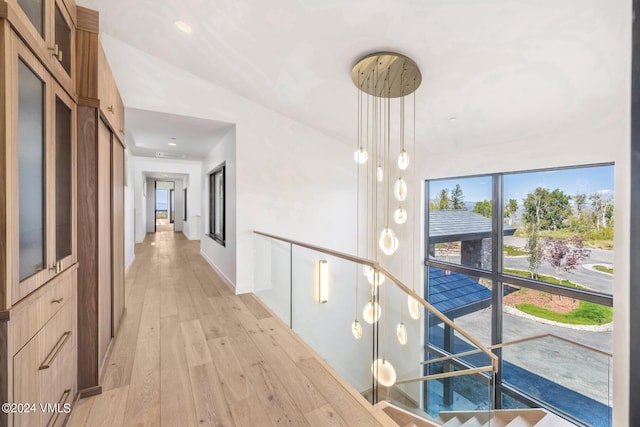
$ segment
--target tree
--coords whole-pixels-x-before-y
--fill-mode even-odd
[[[553,266],[557,273],[560,275],[564,272],[568,272],[577,268],[590,254],[590,250],[584,248],[582,239],[576,235],[568,239],[562,238],[557,238],[547,237],[542,240],[542,257]]]
[[[574,205],[576,212],[576,216],[578,216],[579,217],[581,213],[585,210],[587,202],[587,196],[583,193],[579,193],[574,196],[573,197]]]
[[[525,223],[534,225],[539,230],[556,230],[562,226],[571,212],[570,205],[571,198],[562,191],[557,188],[550,192],[546,188],[539,187],[533,192],[528,194],[524,201],[524,208],[523,219]]]
[[[539,232],[535,225],[531,224],[527,224],[525,228],[525,233],[527,237],[527,241],[524,248],[527,255],[527,259],[530,273],[532,278],[536,279],[538,276],[538,270],[543,260],[542,255],[542,249],[539,240]]]
[[[434,202],[430,204],[431,209],[435,210],[442,209],[449,209],[449,191],[447,188],[443,188],[438,195],[438,199]]]
[[[504,217],[507,218],[509,226],[513,225],[513,224],[518,207],[518,203],[516,199],[509,199],[504,213]]]
[[[476,202],[473,208],[472,212],[486,217],[491,218],[492,216],[492,204],[489,200],[485,200],[480,202]]]
[[[459,184],[456,184],[455,188],[451,191],[450,208],[456,210],[462,210],[466,209],[464,202],[464,195]]]
[[[613,204],[611,199],[603,197],[601,193],[596,192],[589,196],[593,210],[594,222],[596,226],[596,229],[600,229],[601,226],[606,227],[609,223],[609,219],[612,218],[613,210]]]

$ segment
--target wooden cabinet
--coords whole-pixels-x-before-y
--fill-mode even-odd
[[[53,306],[58,309],[41,327],[35,335],[22,347],[13,347],[19,349],[13,357],[13,402],[36,403],[35,411],[13,414],[13,426],[45,426],[54,425],[66,417],[64,410],[64,403],[71,403],[76,393],[76,327],[76,302],[75,298],[76,278],[76,269],[72,268],[52,285],[52,290],[72,290],[71,298],[64,300],[63,293],[57,294],[45,291],[37,294],[18,306],[35,306],[42,310],[48,306]],[[40,405],[54,405],[59,402],[62,412],[48,410]],[[32,318],[26,318],[21,321],[38,323]],[[46,319],[45,315],[39,319]]]
[[[75,36],[76,6],[74,0],[7,0],[7,17],[11,24],[33,51],[35,55],[52,76],[70,93],[74,92],[75,74]]]
[[[75,4],[68,0],[8,0],[0,5],[0,402],[35,404],[34,411],[18,415],[0,413],[0,427],[62,425],[67,414],[52,413],[54,403],[71,403],[77,392],[77,305],[76,298],[77,276],[77,104],[75,88]],[[42,405],[53,405],[43,410]]]
[[[9,60],[6,65],[6,91],[8,111],[12,112],[7,123],[7,138],[5,146],[6,184],[7,239],[9,247],[16,248],[15,252],[7,255],[5,277],[8,285],[5,308],[15,304],[37,288],[55,277],[76,262],[75,205],[76,183],[75,169],[76,137],[76,103],[47,72],[39,61],[13,31],[6,29],[6,21],[2,21],[5,31],[9,33]]]
[[[85,326],[78,333],[78,384],[83,395],[89,395],[100,391],[99,380],[110,342],[117,330],[124,310],[124,183],[124,108],[98,38],[98,17],[96,12],[78,7],[77,54],[78,79],[77,90],[79,96],[78,111],[78,191],[79,207],[78,230],[83,237],[79,253],[79,287],[78,291],[79,323]]]

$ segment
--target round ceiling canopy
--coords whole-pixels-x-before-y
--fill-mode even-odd
[[[352,79],[354,83],[360,90],[376,97],[389,98],[395,98],[405,96],[414,92],[420,85],[422,78],[420,71],[416,63],[410,58],[402,54],[390,52],[378,52],[368,55],[359,60],[352,70]]]

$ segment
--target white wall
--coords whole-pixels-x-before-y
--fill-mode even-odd
[[[143,193],[143,183],[146,179],[146,174],[174,174],[183,175],[189,189],[188,202],[189,226],[184,222],[182,231],[189,240],[200,240],[200,235],[197,231],[202,229],[200,224],[201,218],[201,185],[202,167],[201,162],[178,160],[172,160],[141,157],[134,157],[134,168],[135,206],[135,242],[140,243],[144,240],[147,230],[147,206],[150,202],[146,199],[153,199],[153,182],[147,184],[147,198]]]
[[[236,260],[237,252],[236,238],[237,222],[236,201],[237,197],[236,178],[236,134],[234,126],[213,148],[203,163],[202,188],[201,196],[204,228],[203,238],[201,240],[201,254],[223,278],[231,288],[235,288],[237,277],[237,264]],[[225,246],[220,244],[208,236],[210,207],[209,198],[209,174],[223,163],[225,164]]]
[[[135,206],[134,175],[134,168],[133,157],[129,150],[125,150],[126,184],[124,196],[125,198],[124,207],[125,213],[125,270],[131,265],[135,258]]]
[[[104,37],[103,42],[119,85],[126,97],[125,104],[130,107],[218,120],[236,124],[236,265],[235,292],[251,291],[254,282],[263,278],[254,276],[254,230],[260,230],[348,252],[354,253],[355,180],[351,145],[347,145],[169,65],[112,38]],[[410,198],[423,201],[423,180],[446,177],[614,161],[616,165],[616,219],[614,309],[616,324],[614,335],[614,425],[627,425],[629,395],[627,374],[629,367],[628,343],[629,325],[628,307],[629,233],[629,87],[619,93],[620,103],[613,106],[609,117],[597,117],[570,131],[547,131],[543,134],[481,146],[475,145],[472,137],[454,142],[437,140],[420,142],[416,163],[420,168],[410,182]],[[210,253],[214,264],[226,269],[232,265],[205,247],[202,252]],[[416,203],[414,211],[423,225],[422,203]],[[201,185],[206,167],[198,180],[190,180],[190,186]],[[420,239],[416,240],[416,254],[421,255]],[[613,81],[620,78],[630,81],[629,76],[612,76]],[[418,275],[423,273],[415,262]],[[620,48],[630,52],[629,45]]]
[[[355,220],[355,171],[353,167],[352,147],[170,65],[113,38],[104,35],[102,40],[119,87],[124,95],[127,107],[223,121],[236,124],[236,221],[236,259],[235,286],[236,292],[249,292],[253,286],[254,230],[260,230],[330,247],[347,252],[354,252],[355,232],[352,225]],[[191,232],[191,216],[197,212],[192,207],[193,195],[202,193],[203,169],[196,182],[190,174],[189,183],[189,228]],[[203,236],[205,220],[201,217],[199,234]],[[136,161],[137,177],[146,169],[138,165]]]

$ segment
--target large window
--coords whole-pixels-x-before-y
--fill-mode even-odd
[[[579,167],[427,181],[426,250],[425,294],[431,303],[485,345],[492,347],[502,363],[496,379],[496,395],[493,402],[496,407],[544,406],[571,420],[592,425],[611,425],[611,367],[613,312],[613,193],[614,165],[596,165]],[[430,356],[459,353],[468,349],[467,343],[453,336],[453,331],[431,317],[426,325],[427,332],[426,349]],[[426,404],[445,406],[453,399],[463,398],[474,402],[473,388],[444,383],[424,392],[432,400]],[[462,358],[461,363],[476,364],[473,358]]]
[[[225,246],[225,163],[223,163],[210,173],[209,178],[209,196],[210,200],[209,209],[209,236],[221,245]]]

